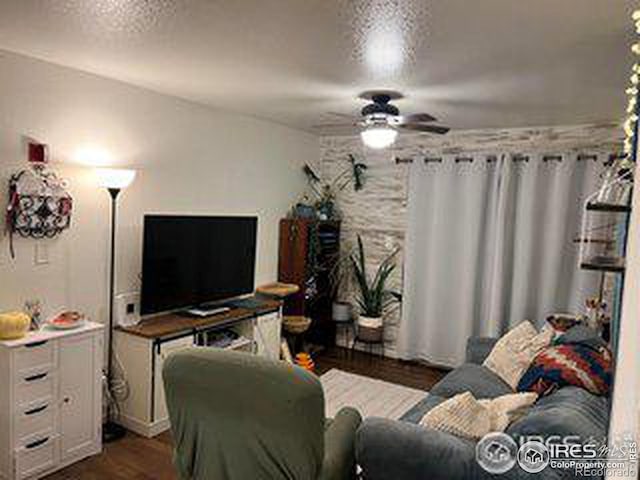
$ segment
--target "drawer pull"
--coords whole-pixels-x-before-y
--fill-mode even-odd
[[[47,377],[48,373],[44,372],[46,373],[43,373],[27,377],[25,377],[25,381],[28,382],[36,381],[39,380],[43,379]]]
[[[46,340],[41,340],[43,341],[39,341],[30,343],[24,345],[26,349],[27,348],[33,348],[45,345],[49,342]]]
[[[48,408],[48,404],[47,404],[24,412],[24,414],[28,416],[36,414],[41,412],[47,409]]]
[[[45,438],[33,442],[26,445],[25,448],[28,449],[32,449],[36,448],[45,444],[49,441],[49,437],[45,437]]]

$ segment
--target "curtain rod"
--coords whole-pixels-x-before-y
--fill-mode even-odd
[[[562,162],[567,155],[544,155],[542,159],[544,163],[555,162]],[[598,161],[599,154],[578,154],[576,159],[580,162],[583,161]],[[530,155],[516,154],[509,156],[513,162],[520,162],[527,163],[530,159]],[[455,163],[472,163],[476,160],[474,156],[458,156],[454,158]],[[395,164],[410,164],[414,163],[414,157],[403,157],[395,156]],[[443,157],[428,157],[423,157],[424,164],[439,163],[443,163]],[[625,154],[615,153],[609,155],[605,164],[608,165],[616,160],[624,158]],[[493,163],[498,161],[499,155],[487,155],[485,159],[487,163]]]

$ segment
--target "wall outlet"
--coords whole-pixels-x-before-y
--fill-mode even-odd
[[[115,307],[114,311],[115,315],[114,319],[117,325],[126,327],[136,325],[140,320],[140,295],[138,291],[116,295],[115,300]]]

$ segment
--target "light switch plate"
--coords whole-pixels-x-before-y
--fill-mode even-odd
[[[34,255],[35,259],[35,265],[46,265],[50,263],[49,247],[47,243],[43,241],[36,241],[35,246],[35,251]]]
[[[114,311],[115,315],[114,319],[117,325],[126,327],[136,325],[140,320],[140,295],[138,291],[116,295],[115,300],[115,307]]]

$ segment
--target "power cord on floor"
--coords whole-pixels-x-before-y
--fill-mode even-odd
[[[103,372],[102,379],[103,391],[107,401],[108,410],[117,418],[120,413],[120,408],[119,404],[127,399],[130,394],[130,388],[127,379],[126,371],[116,352],[114,352],[114,362],[110,381],[108,381],[106,372]]]

